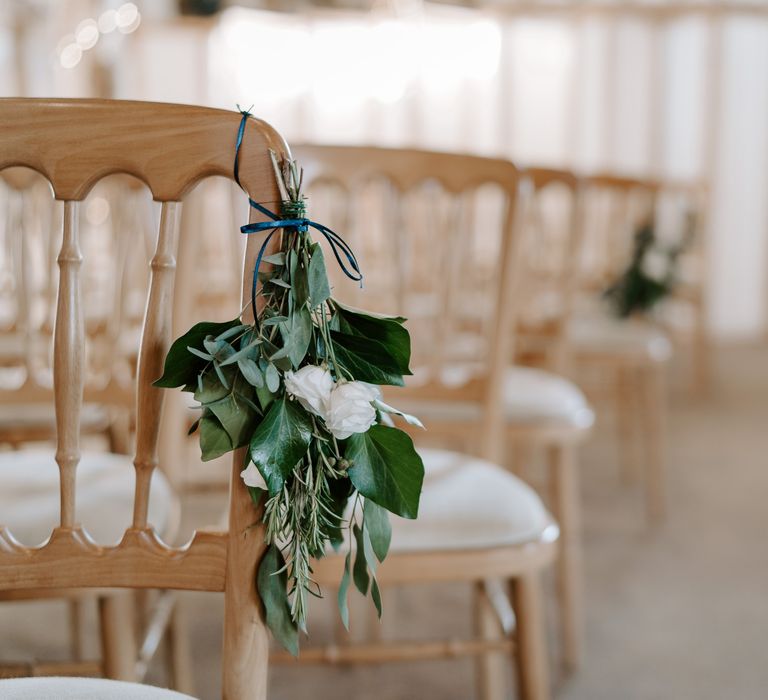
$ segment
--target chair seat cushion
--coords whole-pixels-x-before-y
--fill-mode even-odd
[[[22,450],[10,452],[0,452],[0,524],[7,526],[15,538],[26,545],[37,545],[47,540],[53,528],[59,521],[59,470],[52,452],[41,450]],[[132,520],[135,477],[132,460],[128,456],[97,452],[84,452],[77,469],[76,506],[77,519],[96,542],[105,545],[117,544]],[[176,523],[177,505],[175,495],[162,473],[155,469],[152,482],[149,512],[150,521],[160,535],[166,536]]]
[[[0,680],[0,697],[4,700],[196,700],[190,696],[169,690],[145,685],[100,679],[81,678],[37,677]]]
[[[671,341],[664,332],[649,322],[641,319],[617,319],[604,312],[591,311],[575,314],[569,325],[568,334],[572,346],[577,354],[596,355],[619,354],[657,362],[665,362],[671,358],[673,350]]]
[[[3,435],[17,431],[33,431],[48,430],[51,434],[55,434],[56,420],[54,405],[52,403],[28,404],[0,404],[0,439]],[[105,429],[109,424],[109,416],[103,408],[94,404],[83,404],[80,418],[81,430],[88,432],[93,432]]]
[[[512,423],[559,422],[575,428],[588,428],[594,423],[594,414],[585,396],[574,383],[553,373],[536,368],[520,366],[510,366],[505,373],[504,403],[507,420]],[[476,403],[414,400],[402,405],[393,397],[393,402],[400,408],[416,415],[424,421],[439,420],[477,421],[481,419],[481,407]],[[448,369],[451,375],[448,382],[458,385],[470,379],[472,374],[467,374],[458,381],[461,368],[457,367]]]
[[[492,463],[476,458],[445,450],[419,449],[425,465],[425,477],[418,517],[415,521],[392,516],[392,552],[463,550],[518,545],[540,539],[553,522],[537,494],[524,482]]]

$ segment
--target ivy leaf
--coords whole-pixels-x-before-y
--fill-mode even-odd
[[[359,336],[351,335],[336,331],[331,331],[331,340],[337,361],[357,380],[379,385],[388,385],[403,386],[404,382],[398,361],[394,358],[380,342]]]
[[[348,591],[351,579],[350,564],[350,553],[348,553],[345,558],[344,572],[338,590],[338,605],[341,619],[344,626],[347,631],[349,630],[349,620]]]
[[[287,575],[284,558],[278,547],[272,543],[268,548],[259,566],[257,576],[257,587],[265,609],[267,625],[275,638],[294,657],[298,656],[298,627],[291,617],[290,607],[287,588]]]
[[[268,486],[270,495],[276,495],[282,488],[285,480],[308,449],[312,434],[312,424],[305,411],[296,404],[284,398],[273,403],[269,411],[253,434],[250,443],[250,457],[263,476]]]
[[[346,442],[345,458],[354,463],[348,472],[351,481],[361,494],[380,506],[402,517],[413,519],[417,517],[419,501],[424,474],[423,462],[415,450],[411,438],[405,433],[397,429],[375,424],[365,433],[353,434]]]
[[[187,347],[198,348],[203,347],[204,341],[208,335],[216,336],[230,329],[241,325],[239,318],[222,323],[203,322],[195,325],[186,333],[173,342],[165,359],[164,368],[162,376],[154,382],[154,386],[164,388],[184,387],[184,391],[193,391],[196,384],[196,377],[206,365],[206,360],[190,354]]]
[[[206,412],[201,418],[199,424],[202,461],[209,461],[225,454],[234,449],[232,442],[227,432],[216,417],[211,412]]]
[[[306,306],[302,306],[291,313],[287,322],[281,324],[280,328],[284,343],[284,350],[289,358],[294,369],[298,368],[307,353],[312,337],[312,330],[313,326],[310,313]]]
[[[405,320],[400,317],[384,317],[363,312],[341,305],[334,301],[338,322],[338,330],[344,333],[377,341],[385,348],[387,352],[395,361],[398,372],[402,375],[408,375],[412,374],[409,368],[411,352],[410,336],[407,330],[401,323]]]
[[[355,586],[363,596],[367,595],[370,581],[365,555],[364,536],[363,529],[356,524],[353,527],[353,532],[356,542],[356,549],[352,575]]]
[[[332,514],[332,522],[327,529],[329,539],[334,549],[338,550],[344,541],[343,525],[345,524],[344,515],[349,498],[353,491],[352,484],[348,478],[332,479],[329,483],[330,501],[326,505]]]
[[[388,516],[387,511],[369,499],[366,499],[364,506],[364,527],[369,537],[372,549],[379,562],[383,562],[387,555],[391,541],[391,526]]]
[[[239,400],[239,396],[234,392],[224,398],[207,406],[210,411],[216,416],[229,437],[234,448],[246,445],[254,431],[259,416],[250,403],[243,400]]]
[[[315,242],[311,247],[311,255],[308,270],[308,281],[310,302],[313,307],[318,306],[328,299],[331,293],[326,271],[324,256],[321,246]]]

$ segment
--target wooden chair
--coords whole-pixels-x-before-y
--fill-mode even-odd
[[[521,175],[511,163],[499,160],[410,150],[304,145],[294,150],[305,171],[312,213],[344,231],[367,271],[364,290],[338,286],[351,304],[375,304],[410,318],[416,374],[404,390],[393,391],[392,401],[421,416],[429,428],[413,435],[421,443],[466,449],[504,465],[507,460],[506,440],[542,444],[548,447],[553,478],[555,518],[562,517],[561,598],[564,623],[565,654],[570,665],[577,664],[580,637],[578,499],[573,446],[591,425],[592,415],[581,393],[567,381],[539,369],[507,366],[512,351],[515,322],[521,320],[529,279],[524,272],[526,237],[520,219],[536,183],[543,188],[546,174]],[[505,236],[511,236],[520,248],[513,272],[515,287],[499,291],[499,258],[504,252]],[[509,343],[499,367],[492,367],[490,358],[500,332],[500,312],[512,314]],[[497,392],[500,443],[487,436],[488,394]],[[514,219],[506,222],[504,206],[522,203]]]
[[[266,697],[267,636],[253,582],[256,564],[263,548],[260,530],[251,526],[258,517],[239,477],[242,455],[235,456],[230,504],[230,532],[198,532],[183,549],[167,545],[151,525],[150,487],[158,464],[162,391],[153,387],[171,339],[172,294],[181,197],[200,179],[212,175],[231,177],[234,143],[240,116],[232,112],[162,104],[89,100],[30,100],[0,99],[0,169],[21,165],[41,172],[52,185],[56,198],[64,202],[63,242],[58,257],[60,271],[54,335],[53,388],[57,428],[56,460],[60,471],[60,521],[44,544],[35,548],[19,542],[7,526],[0,527],[0,592],[9,596],[70,591],[74,589],[182,589],[225,592],[223,695],[229,700]],[[78,206],[97,180],[113,172],[126,172],[144,181],[162,208],[141,339],[136,400],[137,445],[133,461],[136,482],[131,518],[118,545],[95,544],[81,525],[75,499],[80,452],[81,410],[85,387],[85,335],[80,269],[82,261],[77,222]],[[274,206],[278,196],[267,148],[288,152],[282,139],[265,123],[250,121],[242,156],[241,179],[251,197]],[[96,681],[34,679],[0,682],[2,697],[63,698],[90,690],[102,697],[179,697],[171,693]],[[113,618],[110,632],[124,677],[130,676],[134,661],[131,639],[132,620],[119,613],[122,605],[107,602],[105,616]],[[19,480],[25,476],[22,453],[11,453],[10,465]],[[41,402],[52,394],[49,386],[37,388]],[[249,250],[248,265],[253,265],[255,241]]]
[[[672,344],[663,329],[645,319],[632,318],[623,320],[613,317],[599,295],[625,270],[630,258],[635,233],[643,223],[654,220],[658,183],[604,174],[584,178],[583,187],[585,240],[579,282],[580,292],[568,334],[571,351],[580,368],[597,372],[601,384],[606,384],[615,402],[620,453],[624,474],[630,476],[637,471],[636,454],[643,447],[642,466],[646,489],[646,506],[650,522],[658,522],[664,515],[664,419],[667,403],[665,371],[672,354]]]

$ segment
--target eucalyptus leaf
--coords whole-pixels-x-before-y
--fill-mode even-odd
[[[250,441],[250,450],[251,458],[265,479],[271,495],[277,494],[282,488],[285,480],[291,473],[296,465],[306,453],[312,436],[312,423],[305,411],[297,404],[284,397],[280,400],[273,402],[268,412],[256,429]]]
[[[326,270],[324,256],[321,246],[317,243],[314,243],[311,248],[311,255],[308,270],[308,281],[310,302],[313,307],[319,306],[329,298],[331,293]]]
[[[255,355],[254,351],[262,341],[261,339],[255,339],[237,351],[230,354],[220,362],[221,366],[225,366],[236,363],[245,358],[253,358]]]
[[[227,341],[231,338],[235,337],[239,333],[247,331],[251,326],[241,324],[233,327],[216,336],[216,340],[221,341]]]
[[[285,253],[281,252],[265,256],[262,259],[263,262],[277,266],[283,266],[285,263]]]
[[[313,324],[309,310],[304,305],[291,313],[288,322],[280,324],[280,328],[284,343],[284,348],[287,352],[294,369],[298,368],[307,353],[312,337]]]
[[[257,388],[261,388],[265,386],[264,378],[255,361],[249,358],[245,358],[237,361],[238,368],[245,379],[248,383]]]
[[[373,549],[367,524],[363,525],[363,540],[365,559],[369,569],[369,573],[371,581],[370,591],[379,619],[381,618],[382,612],[382,603],[381,596],[376,577],[376,570],[377,566],[376,555]]]
[[[264,374],[267,387],[271,393],[277,392],[280,386],[280,376],[274,364],[270,363],[267,366]]]
[[[273,284],[287,289],[291,289],[291,284],[285,281],[278,277],[274,277],[267,280]]]
[[[298,628],[296,623],[292,620],[288,595],[288,584],[284,558],[278,547],[272,543],[267,549],[258,569],[257,578],[257,587],[265,609],[267,625],[275,638],[282,646],[294,656],[298,656]]]
[[[377,341],[360,336],[347,334],[336,331],[331,331],[331,339],[336,359],[352,376],[356,380],[379,385],[391,385],[400,386],[404,384],[399,363],[388,351],[386,347]]]
[[[193,391],[196,383],[196,377],[210,359],[191,356],[187,348],[201,348],[206,337],[210,335],[216,336],[228,330],[241,325],[239,318],[223,323],[202,322],[195,325],[186,333],[173,342],[165,359],[164,368],[162,376],[154,382],[154,386],[166,388],[184,387],[184,391]]]
[[[192,354],[203,360],[210,362],[215,358],[210,354],[193,347],[187,346],[187,351]]]
[[[338,590],[338,604],[341,620],[346,630],[349,630],[349,620],[348,591],[351,579],[350,562],[351,553],[348,553],[345,558],[344,572]]]
[[[288,317],[280,315],[276,315],[278,316],[273,316],[266,319],[262,321],[262,326],[267,327],[277,325],[284,322],[288,320]]]
[[[296,309],[303,307],[307,302],[309,298],[308,275],[307,269],[303,266],[299,257],[292,250],[288,260],[289,267],[293,301]]]
[[[348,472],[351,481],[361,494],[380,506],[402,517],[413,519],[417,517],[419,500],[424,476],[423,462],[415,450],[411,439],[406,433],[394,428],[374,424],[366,433],[356,433],[346,440],[345,458],[353,463]]]

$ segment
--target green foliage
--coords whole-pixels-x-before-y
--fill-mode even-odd
[[[239,318],[234,320],[222,323],[202,322],[195,325],[185,334],[179,338],[172,344],[166,357],[162,376],[154,382],[154,386],[164,388],[184,387],[184,391],[193,391],[197,376],[209,360],[198,356],[190,357],[190,353],[187,348],[192,347],[198,349],[203,346],[205,338],[226,332],[238,327],[242,327]]]
[[[291,474],[298,463],[306,453],[312,436],[312,426],[310,418],[301,407],[284,397],[272,404],[270,409],[253,433],[250,442],[250,457],[263,476],[269,489],[270,495],[275,495],[282,489],[285,481]]]
[[[350,548],[337,594],[343,625],[349,626],[348,593],[350,585],[371,596],[380,616],[382,601],[375,572],[390,548],[391,530],[387,510],[407,518],[416,518],[424,468],[409,437],[397,429],[376,425],[345,440],[334,437],[322,408],[310,414],[295,396],[288,395],[283,375],[291,369],[298,373],[308,364],[326,367],[335,383],[351,380],[402,386],[404,376],[410,374],[410,339],[401,317],[388,317],[352,309],[332,299],[323,251],[305,230],[285,229],[280,251],[263,257],[265,267],[258,272],[259,316],[251,326],[237,319],[224,323],[198,323],[172,344],[156,386],[192,392],[202,411],[189,433],[198,432],[203,461],[207,461],[247,445],[246,466],[252,461],[266,482],[266,488],[246,487],[263,525],[267,547],[255,580],[266,611],[266,622],[277,640],[295,656],[298,652],[299,630],[306,630],[308,599],[321,593],[312,579],[313,560],[325,555],[329,543],[339,550],[347,538]],[[274,165],[291,200],[283,203],[281,214],[288,219],[305,218],[300,173],[294,164]],[[418,426],[418,420],[378,401],[371,402],[379,419],[391,412]]]
[[[298,656],[298,627],[291,615],[288,593],[288,585],[285,560],[279,548],[274,544],[269,546],[259,566],[257,577],[257,585],[259,593],[265,608],[267,624],[275,638],[282,646],[294,656]]]
[[[423,462],[415,450],[411,438],[405,433],[397,429],[375,424],[365,433],[352,435],[346,442],[345,457],[353,464],[348,473],[355,488],[364,496],[380,506],[402,517],[413,519],[417,517],[419,500],[424,474]]]

